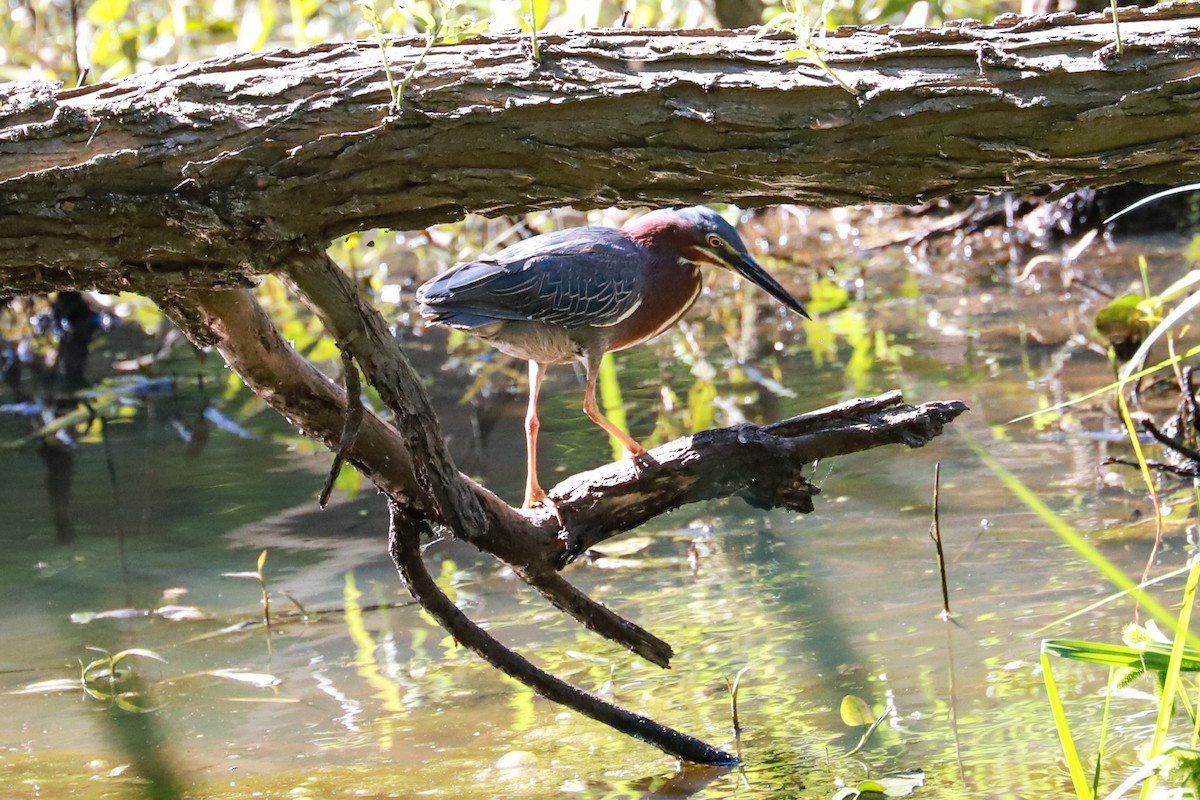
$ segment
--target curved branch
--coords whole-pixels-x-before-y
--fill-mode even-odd
[[[819,459],[893,443],[920,446],[939,433],[943,425],[967,409],[957,402],[903,406],[898,391],[880,397],[847,403],[760,428],[748,426],[707,431],[654,448],[645,460],[613,463],[564,481],[550,492],[557,509],[517,511],[465,476],[455,476],[477,501],[486,523],[470,541],[482,550],[509,564],[549,599],[593,631],[632,650],[653,663],[664,665],[670,658],[670,646],[552,575],[586,548],[689,502],[738,495],[759,506],[781,506],[802,512],[809,510],[815,489],[803,479],[802,467]],[[346,404],[344,392],[285,342],[249,292],[241,290],[162,293],[146,290],[197,344],[214,345],[248,385],[306,434],[335,448],[342,437]],[[342,285],[350,281],[322,256],[302,256],[305,289],[334,335],[350,349],[369,380],[383,395],[414,403],[394,382],[404,356],[394,338],[368,334],[368,327],[385,325],[377,312]],[[411,453],[395,429],[368,411],[346,457],[387,494],[404,500],[429,520],[447,523],[414,475]],[[425,427],[424,436],[440,435],[426,401],[412,408]]]
[[[474,651],[492,665],[545,697],[684,760],[701,764],[732,766],[738,763],[737,758],[697,739],[660,724],[645,716],[631,712],[584,691],[546,672],[503,645],[463,614],[440,589],[424,567],[419,546],[421,521],[398,503],[392,502],[389,550],[405,584],[415,599],[461,644]]]
[[[437,420],[404,355],[376,310],[362,301],[345,275],[323,255],[301,254],[289,260],[289,276],[390,405],[400,410],[396,417],[408,430],[404,435],[365,409],[355,437],[344,437],[349,405],[344,391],[289,346],[247,290],[148,292],[196,344],[215,346],[250,387],[308,435],[341,452],[389,496],[393,515],[391,553],[415,597],[457,638],[493,664],[548,697],[684,759],[707,764],[732,764],[732,757],[700,741],[605,702],[543,672],[484,633],[441,594],[420,563],[418,529],[424,523],[462,524],[463,516],[446,512],[454,492],[468,493],[483,521],[463,537],[510,565],[550,601],[599,634],[664,667],[672,656],[670,645],[581,593],[554,571],[589,546],[680,505],[700,499],[739,494],[754,504],[810,511],[816,489],[801,476],[802,467],[816,459],[891,443],[921,446],[966,408],[960,403],[933,403],[917,408],[901,406],[899,393],[848,403],[761,428],[750,425],[708,431],[658,447],[637,463],[627,461],[579,475],[551,490],[557,511],[519,513],[455,470],[445,452]],[[425,481],[414,471],[412,449],[432,441],[436,446],[423,451]]]
[[[352,355],[389,409],[396,415],[397,427],[410,453],[416,481],[433,496],[438,509],[438,519],[458,537],[475,545],[487,526],[484,513],[472,488],[454,466],[437,418],[419,378],[396,343],[381,315],[360,297],[354,284],[323,252],[295,252],[281,264],[281,276],[296,288],[300,296],[336,337],[341,348]]]

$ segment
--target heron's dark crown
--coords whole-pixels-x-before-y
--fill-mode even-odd
[[[625,227],[638,240],[653,240],[664,234],[674,244],[679,245],[690,239],[702,245],[710,234],[719,236],[735,250],[744,255],[748,255],[746,248],[735,228],[715,211],[705,206],[695,206],[681,209],[673,208],[656,210],[634,220]]]

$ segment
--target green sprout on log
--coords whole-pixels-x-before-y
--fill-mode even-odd
[[[477,35],[486,27],[486,23],[467,15],[457,16],[457,3],[435,0],[431,3],[414,3],[407,6],[408,16],[423,28],[424,44],[419,54],[399,82],[395,80],[386,50],[393,43],[386,36],[386,28],[402,11],[394,4],[380,14],[377,0],[357,0],[356,4],[373,29],[381,51],[383,65],[391,96],[391,104],[394,112],[398,112],[404,101],[407,89],[434,47],[439,44],[459,42]]]
[[[795,37],[799,46],[785,52],[784,57],[789,60],[805,58],[820,69],[845,91],[858,98],[862,93],[839,76],[823,57],[825,33],[828,29],[827,21],[834,6],[834,0],[824,0],[819,15],[811,18],[803,9],[793,6],[792,0],[784,0],[784,11],[776,15],[760,28],[755,38],[758,39],[776,30],[788,33]]]
[[[549,0],[528,0],[528,12],[522,21],[529,26],[530,35],[531,57],[535,64],[541,62],[541,50],[538,38],[538,30],[545,25],[549,18],[550,6]]]
[[[1117,0],[1110,0],[1110,5],[1112,14],[1115,40],[1116,53],[1118,58],[1123,56],[1124,48],[1119,25]]]

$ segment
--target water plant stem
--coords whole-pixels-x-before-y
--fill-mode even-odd
[[[256,573],[260,586],[263,611],[263,618],[268,637],[268,644],[270,647],[271,620],[269,598],[269,591],[264,571],[265,562],[269,551],[265,548],[260,554],[257,561],[256,569]]]
[[[1200,641],[1185,630],[1177,629],[1177,617],[1155,599],[1146,593],[1116,565],[1086,540],[1081,533],[1062,519],[1049,506],[984,448],[980,442],[971,435],[960,430],[959,434],[980,459],[1022,503],[1032,511],[1074,550],[1115,586],[1128,592],[1134,600],[1161,624],[1169,628],[1175,635],[1187,638],[1194,645]]]
[[[739,670],[736,674],[734,679],[731,684],[726,678],[727,685],[730,695],[730,705],[732,729],[735,739],[740,741],[741,728],[738,710],[738,693],[740,686],[740,682],[743,676],[753,665],[749,664]]]
[[[943,600],[943,619],[949,619],[951,615],[948,593],[948,586],[943,548],[940,529],[940,462],[935,462],[933,509],[933,517],[930,529],[930,535],[935,544],[935,547]]]
[[[1094,796],[1089,782],[1069,728],[1053,674],[1048,650],[1044,646],[1040,657],[1043,676],[1049,698],[1055,724],[1074,789],[1079,800],[1091,800]]]

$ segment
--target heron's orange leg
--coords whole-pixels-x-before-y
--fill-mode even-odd
[[[545,366],[535,361],[529,360],[529,399],[525,423],[527,455],[527,477],[523,507],[530,508],[542,503],[547,496],[540,486],[537,476],[537,436],[541,425],[538,418],[537,405]]]
[[[588,417],[612,436],[617,439],[631,456],[638,456],[647,453],[646,449],[642,446],[627,433],[601,413],[595,398],[599,358],[593,358],[590,354],[585,363],[586,379],[584,410]]]

